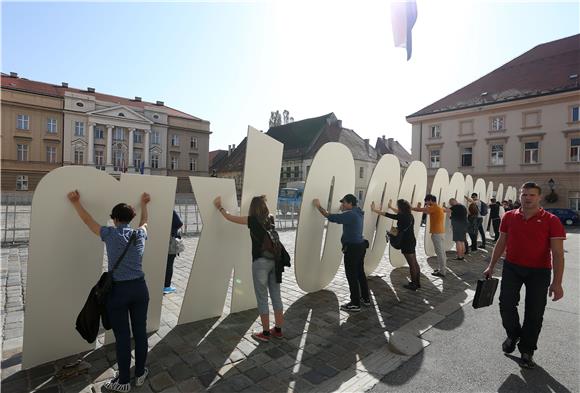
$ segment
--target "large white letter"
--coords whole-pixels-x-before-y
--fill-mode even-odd
[[[376,269],[382,258],[387,244],[386,239],[386,230],[392,226],[392,220],[384,216],[379,217],[371,211],[370,207],[373,200],[378,208],[382,202],[383,207],[383,211],[387,211],[387,204],[389,200],[396,201],[398,195],[400,184],[400,164],[398,158],[390,153],[382,157],[375,168],[372,175],[367,188],[364,206],[365,215],[363,236],[372,244],[367,251],[364,264],[366,274],[369,275]]]
[[[431,194],[436,197],[439,205],[441,206],[445,203],[448,204],[448,199],[443,200],[448,196],[447,189],[449,185],[449,176],[447,170],[441,167],[436,173],[433,182],[431,190]],[[427,256],[434,256],[436,255],[433,243],[432,242],[429,229],[430,227],[430,215],[427,215],[427,218],[424,235],[424,246],[425,252]],[[445,216],[444,217],[444,225],[449,224]],[[451,225],[447,225],[448,227]]]
[[[464,195],[465,191],[464,190],[465,184],[464,175],[460,172],[455,172],[452,176],[447,189],[447,196],[444,202],[448,203],[449,199],[454,198],[461,204],[465,205]],[[450,218],[450,213],[446,217],[446,250],[450,250],[455,243],[453,240],[452,229]]]
[[[320,148],[315,157],[308,175],[303,197],[296,236],[295,261],[295,269],[296,281],[301,289],[308,292],[320,290],[330,283],[336,273],[342,258],[340,238],[342,233],[342,226],[329,222],[325,234],[324,229],[325,219],[312,204],[313,199],[318,198],[324,207],[329,201],[328,211],[337,212],[340,205],[339,201],[345,194],[352,193],[354,189],[355,175],[354,161],[350,150],[340,143],[327,143]],[[324,234],[325,243],[321,258],[321,246]],[[331,185],[334,178],[334,183],[331,194]]]

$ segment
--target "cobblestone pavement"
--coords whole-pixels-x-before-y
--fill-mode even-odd
[[[434,258],[426,258],[422,250],[422,227],[417,250],[422,273],[422,289],[414,293],[401,287],[408,279],[408,267],[393,269],[385,258],[368,280],[372,295],[372,306],[359,313],[349,314],[339,310],[339,304],[348,301],[348,286],[342,266],[326,290],[307,294],[296,285],[293,269],[286,271],[282,288],[286,322],[284,328],[285,338],[261,344],[251,338],[251,331],[261,329],[256,309],[229,315],[227,303],[223,316],[180,326],[176,325],[198,238],[186,238],[186,251],[176,259],[173,283],[178,292],[164,296],[161,325],[158,331],[150,335],[148,363],[151,373],[146,385],[138,389],[133,386],[133,392],[184,392],[209,390],[216,392],[254,392],[364,390],[369,377],[378,380],[410,358],[389,351],[388,341],[391,333],[426,319],[438,306],[447,310],[456,310],[467,301],[477,279],[481,277],[490,248],[476,252],[463,261],[453,261],[454,252],[448,252],[450,273],[443,279],[429,275],[436,262]],[[103,346],[101,335],[97,350],[21,371],[21,355],[28,247],[20,246],[2,250],[2,378],[2,390],[6,392],[100,392],[103,382],[112,376],[116,367],[114,346]],[[54,376],[65,365],[83,356],[91,366],[86,373],[60,380]],[[281,239],[290,251],[294,250],[295,231],[281,231]]]

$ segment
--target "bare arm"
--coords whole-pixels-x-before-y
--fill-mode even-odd
[[[563,239],[550,239],[550,245],[552,254],[553,272],[553,279],[551,284],[549,288],[549,296],[553,296],[552,301],[556,301],[563,297],[564,294],[562,286],[562,282],[564,269],[564,254]]]
[[[472,201],[474,200],[467,196],[464,196],[465,200],[470,203],[474,202]]]
[[[147,205],[150,201],[150,195],[147,193],[143,193],[141,197],[141,219],[139,225],[140,228],[146,226],[148,221],[148,214]]]
[[[488,266],[483,273],[486,278],[491,278],[496,264],[505,251],[507,243],[507,233],[501,232],[497,242],[493,250],[492,255],[490,262]]]
[[[372,201],[371,204],[371,211],[379,215],[384,215],[384,212],[380,209],[382,208],[382,204],[380,205],[378,209],[377,209],[374,201]]]
[[[314,205],[320,213],[321,214],[325,217],[328,217],[329,215],[328,211],[325,210],[327,209],[322,208],[319,199],[315,198],[317,199],[312,200]]]
[[[419,202],[416,207],[413,208],[412,206],[411,210],[413,211],[425,213],[428,213],[428,208],[426,207],[421,207],[421,203]]]
[[[72,204],[81,219],[87,226],[90,230],[98,236],[100,236],[100,229],[101,227],[83,207],[80,201],[80,193],[76,190],[68,193],[67,197]]]
[[[214,199],[214,204],[215,206],[220,212],[225,219],[229,221],[237,224],[246,225],[248,224],[248,216],[237,216],[229,214],[221,204],[221,196],[219,196]]]

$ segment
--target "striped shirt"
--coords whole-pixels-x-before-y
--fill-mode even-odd
[[[142,267],[142,260],[147,233],[145,229],[141,228],[134,230],[127,224],[121,224],[117,227],[111,226],[102,226],[100,230],[100,236],[106,247],[108,262],[108,271],[111,271],[120,256],[123,252],[133,232],[136,231],[136,242],[130,246],[119,266],[113,274],[113,281],[123,281],[132,280],[144,277],[144,273]]]

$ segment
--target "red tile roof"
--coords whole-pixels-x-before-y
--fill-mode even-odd
[[[79,93],[93,96],[98,100],[112,102],[129,107],[143,109],[147,106],[156,106],[164,108],[164,112],[171,116],[183,118],[192,120],[203,121],[202,119],[164,105],[163,106],[148,102],[131,99],[105,94],[98,92],[90,92],[76,88],[64,87],[43,82],[34,81],[19,77],[11,76],[2,72],[1,77],[1,85],[3,89],[9,89],[57,97],[64,97],[65,92]]]
[[[539,45],[479,79],[413,114],[406,117],[410,122],[413,117],[451,111],[517,100],[568,91],[580,90],[578,76],[580,72],[580,34]],[[577,78],[570,78],[574,73]]]

